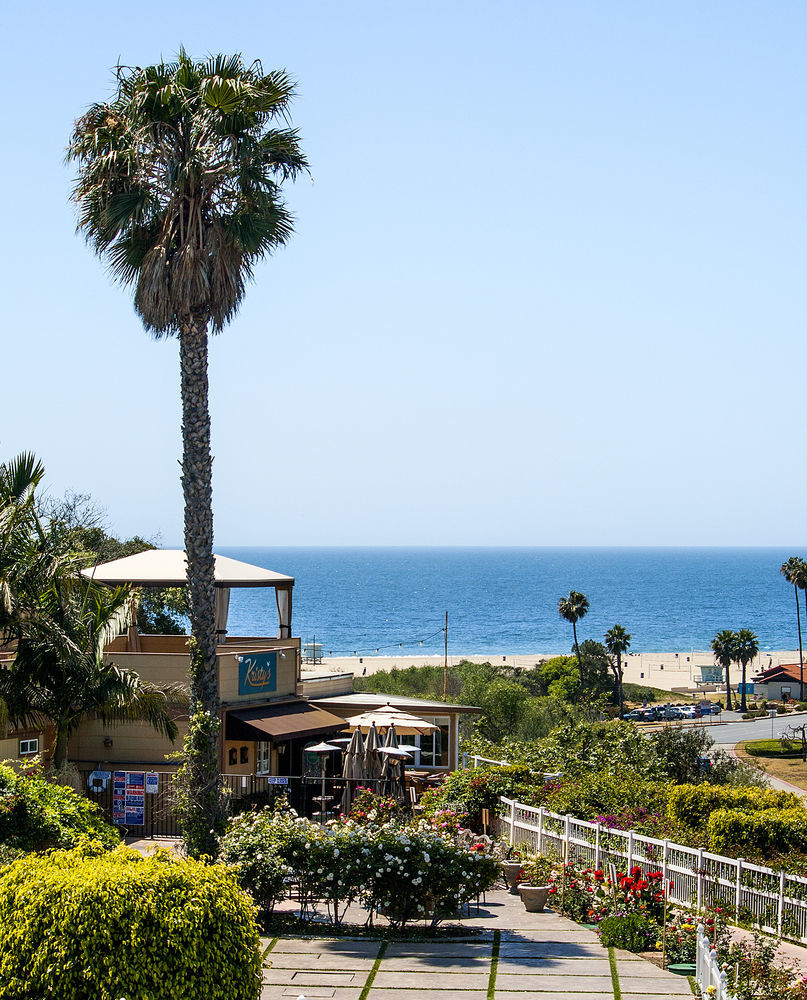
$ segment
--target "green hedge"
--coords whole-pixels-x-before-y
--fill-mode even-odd
[[[747,812],[729,809],[717,809],[710,814],[707,827],[710,849],[716,853],[743,855],[747,853],[761,852],[765,854],[782,853],[790,850],[807,851],[807,810],[802,809],[769,809],[758,812]]]
[[[741,748],[751,756],[758,757],[770,757],[790,759],[797,759],[802,757],[800,742],[793,741],[787,747],[783,747],[781,739],[771,739],[769,740],[761,740],[746,742]]]
[[[755,812],[774,809],[796,809],[807,815],[800,797],[794,793],[756,788],[737,788],[729,786],[718,786],[704,783],[696,785],[681,785],[671,788],[667,802],[667,814],[670,819],[695,830],[704,828],[712,812],[719,810],[741,810],[747,812]]]
[[[18,851],[33,851],[48,848],[70,848],[87,838],[100,841],[104,846],[111,848],[120,842],[119,832],[104,820],[96,804],[69,788],[46,780],[38,770],[30,774],[21,774],[8,765],[0,764],[0,843],[9,856]]]
[[[257,1000],[261,987],[261,956],[253,903],[238,886],[233,871],[223,866],[176,859],[163,851],[147,858],[124,846],[110,852],[86,847],[20,858],[0,872],[0,980],[3,1000],[56,997],[60,1000],[158,1000]]]

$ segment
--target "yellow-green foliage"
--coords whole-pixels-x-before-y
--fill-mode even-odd
[[[260,991],[261,956],[253,903],[238,886],[231,868],[174,858],[165,851],[144,859],[138,852],[121,846],[106,854],[99,843],[70,850],[20,858],[0,872],[0,994],[4,1000],[52,997],[62,1000],[168,1000],[256,1000]]]
[[[796,809],[807,815],[799,796],[794,793],[756,788],[739,788],[702,783],[695,785],[680,785],[672,788],[667,803],[667,814],[670,819],[696,830],[705,828],[711,814],[716,810],[739,810],[748,813],[774,809],[783,810]]]
[[[807,809],[770,809],[754,812],[726,809],[719,809],[712,812],[707,823],[710,849],[716,853],[744,855],[761,853],[767,855],[794,850],[807,851]]]

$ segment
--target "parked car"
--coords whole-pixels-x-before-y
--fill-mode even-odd
[[[630,721],[639,722],[646,722],[655,721],[657,717],[655,710],[651,708],[637,708],[626,714],[624,718]]]

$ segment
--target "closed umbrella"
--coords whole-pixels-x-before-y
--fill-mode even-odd
[[[371,724],[367,733],[364,750],[363,765],[363,779],[374,782],[377,789],[377,782],[380,776],[380,765],[377,752],[380,745],[377,729],[374,724]]]
[[[380,777],[383,781],[382,789],[384,794],[390,794],[392,778],[397,768],[397,761],[393,755],[383,754],[383,761],[381,765]],[[396,730],[394,725],[390,725],[387,730],[383,744],[384,749],[397,749],[398,742]]]
[[[360,777],[363,764],[364,742],[360,729],[355,729],[344,755],[342,771],[342,776],[346,779],[341,804],[341,812],[346,815],[350,810],[352,802],[352,786],[351,782]]]

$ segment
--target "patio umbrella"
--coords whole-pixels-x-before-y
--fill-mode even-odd
[[[350,728],[361,728],[363,732],[368,732],[371,727],[388,730],[390,726],[394,726],[398,735],[413,735],[426,734],[435,731],[438,727],[433,724],[394,707],[388,703],[346,720],[347,724]]]
[[[355,729],[343,757],[342,777],[346,779],[341,804],[341,811],[344,815],[349,812],[352,803],[353,781],[360,778],[363,767],[364,742],[360,729]]]

